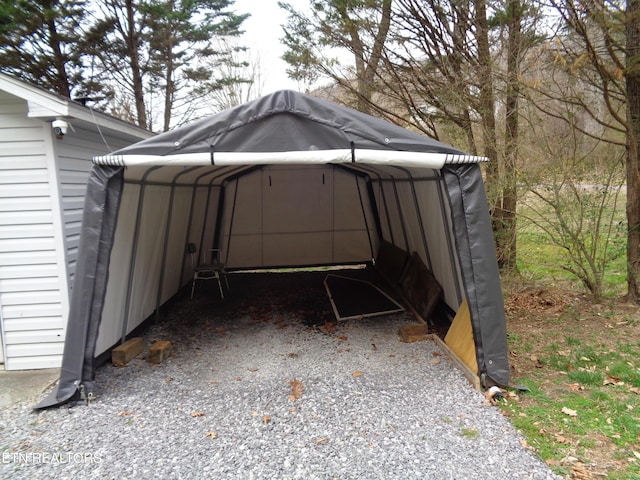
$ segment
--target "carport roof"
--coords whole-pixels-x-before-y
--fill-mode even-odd
[[[438,141],[358,111],[298,92],[283,90],[137,143],[106,156],[94,157],[96,164],[129,166],[142,165],[256,165],[288,163],[317,164],[354,162],[381,165],[396,165],[432,168],[440,168],[445,164],[482,162],[487,158],[467,155],[461,151]]]

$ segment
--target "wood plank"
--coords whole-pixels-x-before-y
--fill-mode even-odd
[[[452,323],[445,337],[445,342],[451,349],[464,363],[468,368],[474,372],[478,372],[475,343],[473,335],[470,313],[466,299],[465,299],[460,306]]]
[[[444,341],[435,334],[430,334],[433,341],[438,344],[448,357],[465,376],[467,379],[476,390],[481,391],[482,389],[479,376],[476,371],[471,370],[455,353]]]

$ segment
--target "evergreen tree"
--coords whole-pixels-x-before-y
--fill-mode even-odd
[[[85,0],[0,0],[0,70],[67,97],[71,97],[73,91],[81,86],[82,78],[82,52],[78,49],[79,42],[83,34],[81,26],[85,16]]]
[[[170,129],[172,116],[176,109],[182,113],[193,111],[201,95],[208,92],[204,85],[215,88],[216,82],[210,81],[214,75],[216,60],[225,64],[233,63],[233,51],[243,48],[219,40],[237,37],[242,33],[241,25],[249,14],[238,15],[229,10],[234,1],[228,0],[151,0],[142,4],[140,9],[148,18],[148,31],[150,70],[150,75],[161,90],[162,107],[162,131]]]

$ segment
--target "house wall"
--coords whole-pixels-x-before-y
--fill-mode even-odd
[[[61,362],[68,305],[66,272],[64,256],[58,247],[62,242],[57,186],[50,125],[40,120],[27,118],[27,103],[0,91],[0,312],[2,323],[2,338],[6,370],[57,367]]]
[[[87,179],[92,164],[90,160],[95,155],[102,155],[131,144],[138,139],[129,137],[115,137],[105,132],[101,135],[94,125],[84,126],[70,120],[71,126],[63,139],[56,141],[56,163],[64,236],[64,246],[69,283],[69,287],[72,288],[76,264]]]
[[[29,118],[27,100],[0,91],[0,330],[1,344],[0,359],[4,359],[6,369],[15,370],[60,367],[65,337],[70,292],[75,272],[87,180],[93,156],[110,152],[139,140],[137,136],[109,131],[100,131],[96,125],[72,119],[67,120],[70,126],[66,135],[61,139],[55,139],[49,119]]]

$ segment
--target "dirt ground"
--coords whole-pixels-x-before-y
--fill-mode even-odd
[[[580,294],[561,288],[541,288],[528,285],[519,288],[512,286],[506,287],[505,308],[507,320],[507,331],[509,335],[515,335],[527,340],[527,352],[509,351],[512,378],[531,376],[535,372],[535,377],[540,377],[553,384],[559,375],[557,371],[541,368],[540,355],[553,343],[562,344],[568,336],[580,343],[594,343],[609,348],[614,348],[623,339],[640,341],[640,307],[623,302],[619,299],[613,299],[605,303],[593,303],[588,296]]]

